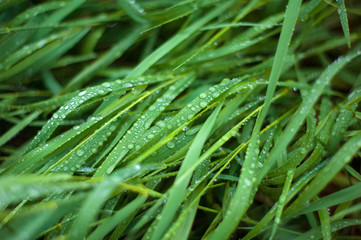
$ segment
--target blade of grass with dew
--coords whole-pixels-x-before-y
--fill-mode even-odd
[[[303,176],[296,182],[293,184],[289,191],[285,204],[287,204],[298,192],[302,190],[304,186],[310,182],[314,177],[327,163],[328,162],[324,161],[308,172]],[[273,218],[276,214],[276,211],[278,206],[278,202],[277,202],[258,223],[254,226],[252,230],[246,234],[247,235],[241,239],[243,240],[247,240],[252,239],[256,236],[262,232],[266,230],[267,225],[271,225],[269,223]]]
[[[167,201],[162,211],[161,211],[153,224],[154,226],[154,231],[148,232],[146,235],[147,237],[148,233],[151,239],[160,239],[165,232],[174,217],[174,216],[182,201],[186,188],[190,181],[191,175],[189,175],[180,181],[178,180],[180,175],[181,176],[185,174],[185,170],[190,165],[197,160],[201,152],[202,147],[206,141],[213,126],[216,120],[218,114],[223,104],[219,104],[215,110],[213,111],[211,115],[202,126],[200,130],[193,141],[177,175],[174,186],[169,190]]]
[[[267,89],[265,104],[261,111],[255,124],[250,143],[247,149],[245,163],[243,166],[241,176],[234,197],[231,201],[228,209],[222,221],[218,226],[206,239],[219,239],[223,237],[229,237],[239,222],[251,202],[249,198],[252,193],[252,186],[255,182],[254,172],[255,167],[259,150],[258,145],[259,137],[259,133],[262,123],[265,118],[273,96],[276,86],[278,80],[282,71],[283,61],[287,53],[287,48],[290,42],[296,22],[301,3],[303,1],[290,1],[286,13],[285,18],[277,48],[268,88]]]
[[[5,172],[8,173],[13,173],[24,170],[54,151],[54,150],[67,143],[74,138],[78,137],[88,129],[93,127],[101,120],[108,115],[109,115],[113,112],[109,112],[104,116],[100,115],[91,117],[90,119],[79,126],[77,126],[63,134],[54,138],[47,143],[41,143],[38,147],[34,148],[30,151],[26,152],[26,154],[16,162],[7,168]],[[118,106],[122,106],[122,104],[126,104],[137,99],[137,96],[131,95],[127,95],[120,99],[122,103],[116,102]],[[101,127],[95,132],[97,132],[104,128],[123,114],[124,114],[125,110],[118,113],[109,121]],[[69,104],[64,107],[73,105],[73,101]],[[58,120],[58,115],[53,119]],[[141,97],[138,101],[142,100]],[[47,124],[50,122],[48,120]],[[136,104],[136,102],[132,104]],[[112,109],[115,111],[116,109]]]
[[[321,191],[324,186],[328,184],[333,177],[344,167],[357,152],[361,147],[361,134],[357,134],[344,144],[342,148],[336,153],[325,168],[321,170],[320,174],[313,180],[309,186],[289,207],[284,214],[288,216],[294,215],[292,213],[298,212],[302,205],[303,205],[319,192]]]
[[[348,21],[347,15],[346,8],[344,0],[338,0],[338,7],[337,12],[338,12],[341,24],[347,44],[349,48],[351,47],[350,34],[349,26]]]
[[[334,214],[331,218],[332,221],[339,220],[343,218],[345,218],[343,217],[349,214],[352,214],[356,212],[359,212],[361,209],[361,204],[357,204],[355,205],[354,205],[348,208],[342,210]]]
[[[307,155],[314,147],[314,140],[315,136],[314,135],[316,127],[316,121],[315,117],[313,112],[313,114],[310,114],[307,118],[307,128],[305,138],[302,142],[300,146],[296,151],[296,153],[292,155],[289,159],[280,166],[273,170],[269,172],[268,172],[267,176],[268,178],[277,177],[284,174],[288,171],[289,168],[293,168],[299,165],[302,161]]]
[[[12,19],[7,25],[7,26],[11,28],[11,27],[18,26],[28,21],[32,18],[35,17],[40,14],[59,9],[65,5],[65,2],[61,1],[56,1],[52,2],[49,2],[43,3],[27,9]]]
[[[327,208],[323,208],[318,210],[318,213],[321,225],[323,239],[326,240],[331,240],[331,232],[330,219],[329,212]],[[315,197],[316,201],[318,198],[319,197]]]
[[[147,18],[146,14],[144,14],[144,9],[137,3],[130,0],[117,0],[117,2],[120,6],[127,14],[130,17],[137,22],[144,24],[146,24],[150,21]]]
[[[75,93],[71,93],[65,94],[56,98],[52,98],[47,100],[39,101],[34,103],[22,105],[9,105],[10,108],[19,109],[27,111],[37,111],[35,110],[44,111],[49,111],[54,109],[60,106],[64,105],[77,94],[76,91]]]
[[[280,224],[282,212],[284,208],[286,202],[286,198],[289,193],[289,189],[291,185],[293,177],[294,172],[294,168],[293,170],[289,170],[287,173],[287,177],[285,181],[285,183],[283,187],[282,193],[279,199],[277,209],[276,215],[270,238],[270,240],[274,239],[274,237],[276,233],[279,222]]]
[[[259,107],[240,122],[232,129],[227,132],[227,134],[220,139],[214,144],[212,146],[210,149],[200,156],[200,159],[196,162],[191,165],[186,171],[188,175],[192,173],[196,168],[199,164],[203,163],[205,159],[206,159],[217,149],[227,141],[228,141],[230,137],[236,135],[238,129],[247,122],[249,118],[255,115],[261,108],[262,107]],[[222,166],[222,168],[218,171],[216,176],[214,176],[208,185],[201,192],[189,206],[183,211],[181,215],[173,225],[175,229],[185,218],[194,205],[199,199],[207,189],[212,184],[214,180],[220,173],[225,167],[224,163],[219,165],[219,166],[213,169],[214,170]],[[227,164],[231,161],[234,156],[234,153],[231,153],[229,157],[224,160],[228,160]],[[172,237],[173,232],[169,232],[169,234],[166,238]],[[243,148],[247,145],[242,143],[241,148]],[[205,178],[203,178],[202,181],[198,181],[197,185],[201,183]],[[210,174],[213,171],[209,172],[208,172],[206,176]],[[275,98],[279,97],[280,96],[276,96]],[[282,94],[279,95],[282,96]],[[238,151],[240,150],[239,148]]]
[[[78,169],[94,154],[98,151],[98,149],[108,138],[116,129],[121,121],[117,120],[105,127],[89,138],[86,139],[78,144],[73,151],[71,151],[62,158],[58,160],[58,161],[48,168],[46,172],[50,172],[51,171],[59,173],[59,172],[68,173],[68,174],[73,173]]]
[[[110,174],[116,166],[128,152],[130,150],[134,148],[138,138],[149,128],[152,123],[170,103],[173,99],[185,89],[195,78],[194,74],[189,74],[180,79],[172,86],[159,98],[149,108],[134,124],[132,128],[128,132],[110,153],[93,177],[102,176],[106,173]],[[149,137],[154,135],[148,135]]]
[[[207,108],[208,104],[210,104],[222,94],[227,91],[233,86],[245,79],[249,77],[247,75],[240,78],[235,78],[231,81],[230,79],[223,79],[221,83],[209,88],[208,90],[203,92],[190,103],[187,104],[185,108],[182,109],[163,126],[158,133],[156,133],[152,139],[148,139],[143,146],[137,150],[142,153],[141,149],[145,149],[142,155],[138,156],[138,155],[134,153],[135,157],[129,156],[136,159],[131,161],[140,162],[147,158],[150,154],[171,140],[174,136],[178,134],[188,122],[192,121],[193,117],[201,110]],[[166,138],[162,138],[165,134],[169,134]],[[248,88],[249,86],[245,84],[243,87]],[[169,133],[173,133],[170,136]]]
[[[205,185],[205,182],[198,185],[196,190],[192,187],[196,185],[203,180],[204,175],[208,173],[210,161],[205,161],[195,170],[189,189],[192,192],[187,196],[182,208],[181,207],[180,212],[188,212],[187,216],[182,219],[182,214],[179,214],[179,216],[175,223],[174,223],[164,235],[163,240],[169,239],[180,240],[189,238],[189,234],[191,230],[200,200],[197,196]],[[215,124],[212,130],[217,128]],[[212,134],[213,130],[209,133]],[[219,115],[218,118],[219,120]]]
[[[135,79],[137,78],[129,80],[118,80],[114,82],[105,82],[100,85],[90,87],[78,92],[77,96],[73,97],[67,104],[62,106],[58,111],[54,113],[52,117],[43,128],[35,138],[31,144],[28,151],[33,149],[41,144],[47,140],[56,128],[60,122],[64,119],[79,106],[85,102],[96,97],[105,95],[109,93],[127,89],[131,87],[136,86],[154,83],[164,80],[163,78],[157,79],[153,78],[149,78]]]
[[[50,171],[59,171],[66,172],[70,171],[73,172],[81,166],[81,164],[85,162],[90,155],[94,154],[97,150],[97,149],[107,137],[105,136],[110,136],[115,129],[118,124],[117,119],[124,111],[122,111],[111,119],[100,128],[86,138],[81,142],[73,149],[62,158],[48,168],[47,172]],[[133,102],[133,104],[138,103],[136,102],[142,99],[138,99],[137,101]],[[115,102],[116,104],[119,102]],[[77,128],[73,129],[76,130]]]
[[[342,220],[336,221],[331,223],[331,232],[335,232],[344,228],[353,226],[361,224],[361,220],[359,219],[350,220],[352,219],[345,219],[347,220]],[[313,239],[317,240],[322,238],[322,232],[321,227],[318,227],[311,230],[296,238],[294,239],[299,240],[304,240]]]
[[[335,74],[343,67],[349,62],[356,57],[361,54],[361,51],[353,51],[344,57],[340,58],[336,61],[331,64],[322,74],[317,80],[313,87],[311,91],[309,91],[306,98],[308,100],[303,102],[287,126],[279,141],[278,145],[276,145],[271,152],[267,162],[261,170],[258,176],[258,181],[260,181],[272,165],[280,153],[283,151],[294,136],[297,130],[301,125],[305,118],[305,114],[309,113],[315,103],[321,94],[321,92]]]
[[[322,208],[326,208],[337,205],[341,203],[360,198],[361,193],[356,189],[360,189],[361,183],[358,183],[343,189],[331,194],[316,200],[311,203],[306,207],[299,212],[296,212],[292,214],[295,216],[318,210]]]

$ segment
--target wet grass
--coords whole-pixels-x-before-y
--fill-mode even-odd
[[[1,239],[201,239],[349,239],[358,239],[361,234],[361,152],[361,74],[360,70],[361,58],[361,6],[358,1],[292,0],[288,2],[262,0],[150,1],[119,0],[115,1],[19,1],[0,2],[0,128],[0,233]]]

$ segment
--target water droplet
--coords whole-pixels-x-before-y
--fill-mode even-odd
[[[223,85],[229,84],[231,80],[228,78],[227,78],[223,79],[224,80],[220,83]]]
[[[155,124],[160,127],[161,127],[161,128],[165,126],[165,123],[163,121],[159,121]]]
[[[106,82],[105,82],[101,85],[105,87],[110,87],[111,86],[110,83]]]
[[[133,85],[132,83],[124,83],[124,85],[122,85],[126,88],[130,88],[134,86]]]
[[[212,94],[213,98],[216,98],[220,95],[218,94],[220,93],[216,92]]]
[[[200,107],[204,108],[205,107],[207,106],[207,103],[203,101],[200,102]]]
[[[245,185],[247,186],[251,186],[251,181],[249,179],[245,179]]]
[[[86,94],[86,91],[85,90],[80,92],[79,91],[78,96],[82,96]]]
[[[76,152],[76,155],[80,157],[81,156],[84,154],[84,151],[80,149]]]
[[[175,144],[173,142],[170,141],[167,143],[167,147],[171,149],[174,148]]]

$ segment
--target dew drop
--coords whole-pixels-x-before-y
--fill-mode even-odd
[[[111,86],[110,83],[106,82],[105,82],[101,85],[105,87],[110,87]]]
[[[79,92],[78,96],[82,96],[86,94],[86,93],[85,89],[84,91]]]
[[[84,154],[84,151],[80,149],[76,152],[76,155],[80,157],[81,156]]]
[[[220,93],[216,92],[212,94],[213,98],[216,98],[220,95],[218,94]]]
[[[204,108],[205,106],[206,108],[207,104],[205,101],[201,101],[200,103],[200,107]]]
[[[175,144],[173,142],[170,141],[167,143],[167,147],[171,149],[174,148]]]
[[[134,86],[133,85],[132,83],[124,83],[124,85],[122,85],[126,88],[130,88]]]

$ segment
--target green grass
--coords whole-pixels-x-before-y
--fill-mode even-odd
[[[110,239],[148,239],[157,240],[208,239],[361,239],[361,109],[359,105],[361,98],[361,5],[359,1],[301,0],[278,1],[260,0],[186,0],[36,1],[0,1],[0,239]]]

